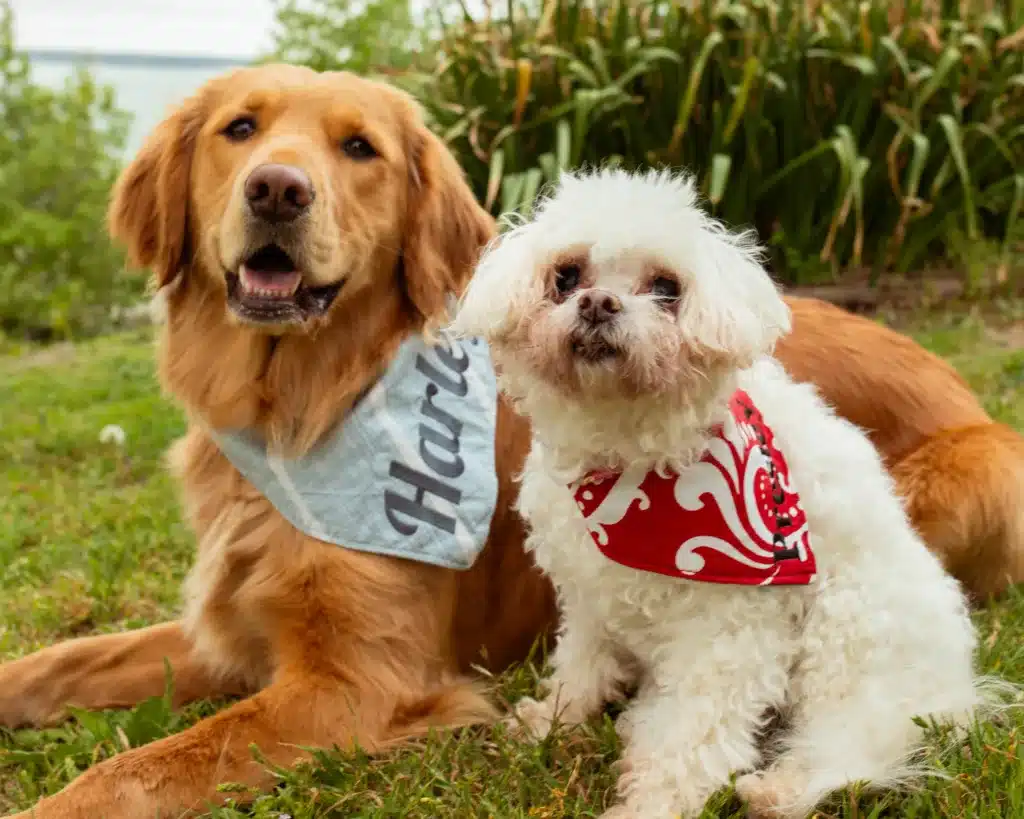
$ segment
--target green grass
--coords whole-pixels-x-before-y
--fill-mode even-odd
[[[185,427],[181,414],[161,397],[153,374],[151,340],[142,332],[68,346],[0,354],[0,589],[0,659],[10,659],[62,638],[139,626],[174,616],[179,584],[191,560],[192,539],[178,512],[174,486],[163,468],[162,452]],[[575,734],[558,734],[535,748],[512,741],[499,726],[438,736],[413,748],[371,761],[357,754],[326,752],[298,770],[280,772],[280,786],[245,809],[221,808],[213,816],[494,817],[596,816],[611,798],[618,746],[608,717]],[[179,730],[217,707],[206,702],[175,713],[164,699],[153,699],[130,712],[78,713],[65,725],[53,730],[0,732],[0,813],[29,806],[41,795],[57,790],[84,768],[121,750]],[[826,806],[819,817],[922,817],[1024,817],[1024,769],[1017,743],[1024,734],[1024,714],[1014,714],[974,732],[967,743],[945,753],[938,762],[950,778],[930,782],[920,791],[873,796],[843,793]],[[998,418],[1024,430],[1024,304],[1010,304],[984,312],[952,312],[912,323],[915,335],[931,348],[950,358],[983,396],[988,409]],[[978,613],[984,668],[1024,682],[1024,593]],[[534,688],[537,670],[527,665],[497,682],[500,696],[510,700]],[[713,799],[704,816],[742,817],[741,807],[727,791]],[[99,441],[106,424],[119,424],[127,433],[124,447]]]

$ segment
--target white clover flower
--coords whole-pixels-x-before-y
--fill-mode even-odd
[[[126,440],[126,434],[123,428],[116,424],[107,424],[100,432],[99,439],[102,444],[113,444],[119,447],[123,447]]]

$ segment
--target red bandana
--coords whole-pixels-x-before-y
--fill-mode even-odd
[[[717,428],[702,459],[680,475],[673,473],[664,478],[654,471],[592,472],[570,485],[591,534],[600,551],[612,561],[633,569],[712,583],[750,585],[808,585],[815,577],[816,567],[805,514],[798,494],[793,490],[785,458],[773,442],[772,432],[747,393],[738,389],[729,400],[731,419]]]

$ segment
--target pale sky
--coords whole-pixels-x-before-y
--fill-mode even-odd
[[[272,0],[13,0],[17,46],[21,49],[65,49],[106,52],[209,56],[249,59],[269,49],[273,19]]]
[[[44,50],[98,53],[212,57],[247,62],[271,50],[275,6],[272,0],[11,0],[14,12],[16,48],[28,52]],[[153,126],[178,102],[210,77],[224,70],[223,66],[199,65],[155,68],[151,66],[101,62],[89,64],[97,81],[114,88],[117,105],[133,115],[125,149],[126,156],[135,152]],[[70,61],[40,60],[33,64],[33,79],[44,84],[60,88],[73,68]],[[466,0],[470,10],[482,9],[483,0]],[[413,0],[413,9],[423,8],[429,0]]]

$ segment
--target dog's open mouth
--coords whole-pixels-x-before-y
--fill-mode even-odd
[[[341,288],[343,281],[326,286],[312,287],[305,284],[301,271],[288,253],[277,244],[270,244],[258,250],[243,261],[236,272],[226,272],[229,307],[243,320],[254,323],[273,324],[299,323],[322,315],[328,310]]]
[[[296,269],[292,260],[282,249],[275,245],[269,245],[256,252],[240,266],[239,273],[241,292],[245,297],[267,300],[289,299],[293,297],[301,284],[301,273]]]

